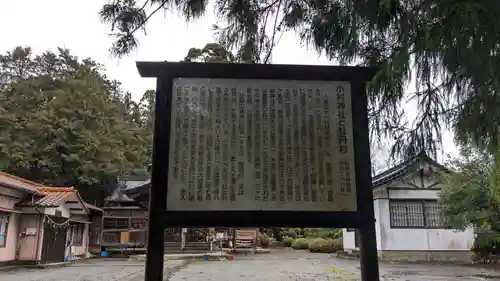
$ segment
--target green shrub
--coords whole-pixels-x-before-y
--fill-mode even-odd
[[[296,230],[297,229],[291,228],[287,229],[285,229],[282,231],[282,235],[285,237],[289,237],[294,238],[294,239],[298,237],[298,234]]]
[[[342,229],[328,228],[305,228],[304,231],[304,236],[307,237],[311,237],[327,239],[334,239],[341,238],[342,236]]]
[[[270,245],[270,241],[269,237],[265,236],[264,236],[260,243],[261,247],[266,248]]]
[[[325,253],[335,253],[342,250],[344,248],[340,239],[330,239],[326,240],[322,238],[318,238],[310,242],[308,248],[310,252]]]
[[[308,250],[311,252],[320,252],[320,250],[321,246],[325,244],[327,242],[325,239],[321,238],[316,238],[310,242],[308,246]]]
[[[336,253],[343,250],[343,244],[342,239],[328,239],[326,245],[328,245],[327,249],[323,250],[321,251],[325,253],[328,248],[329,246],[330,252],[331,253]]]
[[[475,240],[473,246],[471,250],[473,253],[473,260],[478,261],[480,260],[487,261],[500,244],[500,236],[497,232],[489,231],[491,232],[483,233],[479,234]]]
[[[258,245],[259,245],[264,248],[267,248],[269,246],[270,242],[270,240],[268,236],[264,234],[260,233],[258,233],[257,238]]]
[[[294,249],[298,250],[299,249],[308,249],[308,242],[307,240],[303,238],[300,238],[295,240],[291,247]]]
[[[291,247],[295,240],[294,238],[290,237],[285,237],[283,240],[283,242],[284,246],[289,247]]]

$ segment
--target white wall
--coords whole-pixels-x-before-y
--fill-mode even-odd
[[[409,189],[401,190],[396,190],[392,189],[388,191],[389,195],[388,197],[391,199],[421,199],[438,200],[439,198],[439,190],[433,189],[420,190],[416,189],[408,190]]]
[[[381,225],[378,223],[381,219],[381,217],[385,214],[381,213],[381,201],[386,200],[384,199],[376,199],[378,200],[374,200],[374,211],[375,217],[376,223],[375,221],[376,239],[377,249],[381,249],[382,247],[382,239],[381,241],[380,236],[381,228],[380,230]]]
[[[343,246],[344,250],[350,250],[355,249],[355,242],[354,231],[348,232],[347,229],[343,229]]]
[[[62,205],[58,207],[45,208],[44,212],[46,215],[50,215],[55,216],[56,209],[57,211],[61,211],[61,216],[64,218],[70,218],[71,216],[71,214],[69,210],[66,206]]]
[[[429,251],[465,251],[470,249],[474,240],[474,234],[472,228],[462,232],[457,232],[453,230],[443,229],[404,229],[390,228],[389,204],[389,200],[385,200],[380,206],[381,218],[379,221],[380,229],[377,235],[381,242],[379,250]],[[421,195],[419,198],[424,199]]]
[[[355,249],[357,248],[355,244],[355,232],[353,231],[348,232],[347,229],[343,229],[343,246],[345,250],[350,250]],[[376,235],[377,248],[380,249],[381,247],[381,241],[379,233],[380,233],[380,225],[378,222],[380,219],[380,209],[379,205],[381,200],[374,200],[374,211],[376,223],[375,224],[376,231],[377,237]]]

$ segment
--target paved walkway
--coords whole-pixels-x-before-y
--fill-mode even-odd
[[[235,256],[234,261],[196,261],[171,276],[170,281],[264,281],[328,281],[332,280],[351,281],[360,280],[359,271],[359,261],[346,260],[335,258],[325,254],[312,254],[305,251],[294,251],[286,249],[269,254],[242,256]],[[409,265],[381,264],[381,280],[388,281],[495,281],[500,280],[500,272],[495,272],[468,267],[427,265],[417,264]]]
[[[78,262],[70,265],[57,268],[35,269],[18,269],[7,271],[0,271],[0,280],[3,281],[100,281],[104,280],[109,281],[144,281],[144,262],[135,262],[115,260],[93,260]],[[184,263],[185,261],[176,260],[178,261],[167,261],[165,265],[165,273],[168,274],[169,269],[173,269]]]

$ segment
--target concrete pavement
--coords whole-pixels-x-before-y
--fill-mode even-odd
[[[104,280],[109,281],[144,281],[144,262],[120,260],[104,260],[98,259],[96,260],[82,261],[69,265],[56,268],[34,269],[26,269],[22,268],[6,271],[0,271],[0,280],[3,281],[100,281]],[[164,271],[166,276],[170,275],[172,271],[178,270],[178,268],[184,265],[186,261],[179,260],[165,261],[165,267]]]
[[[313,254],[306,251],[294,251],[286,248],[267,255],[256,255],[240,256],[236,255],[233,261],[200,261],[194,262],[174,274],[169,280],[174,281],[269,281],[327,281],[334,280],[349,281],[360,280],[359,261],[335,258],[327,254]],[[422,264],[393,264],[381,263],[381,280],[388,281],[491,281],[500,280],[500,272],[469,267],[449,266]]]
[[[234,260],[220,261],[196,261],[174,260],[166,260],[165,265],[165,279],[172,281],[305,281],[328,281],[332,280],[347,281],[360,280],[359,261],[335,258],[327,254],[315,254],[304,251],[296,251],[289,249],[273,250],[270,254],[235,254]],[[58,268],[36,269],[20,269],[9,271],[0,271],[0,281],[7,281],[143,281],[144,275],[144,261],[113,260],[93,260],[84,261]],[[466,267],[422,264],[394,264],[380,263],[381,280],[388,281],[500,281],[500,270],[482,269],[475,267]]]

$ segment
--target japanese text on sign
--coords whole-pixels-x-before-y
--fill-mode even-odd
[[[350,85],[345,82],[266,80],[244,79],[222,79],[178,78],[173,82],[172,117],[167,202],[167,210],[214,210],[321,211],[357,211],[355,180]]]

